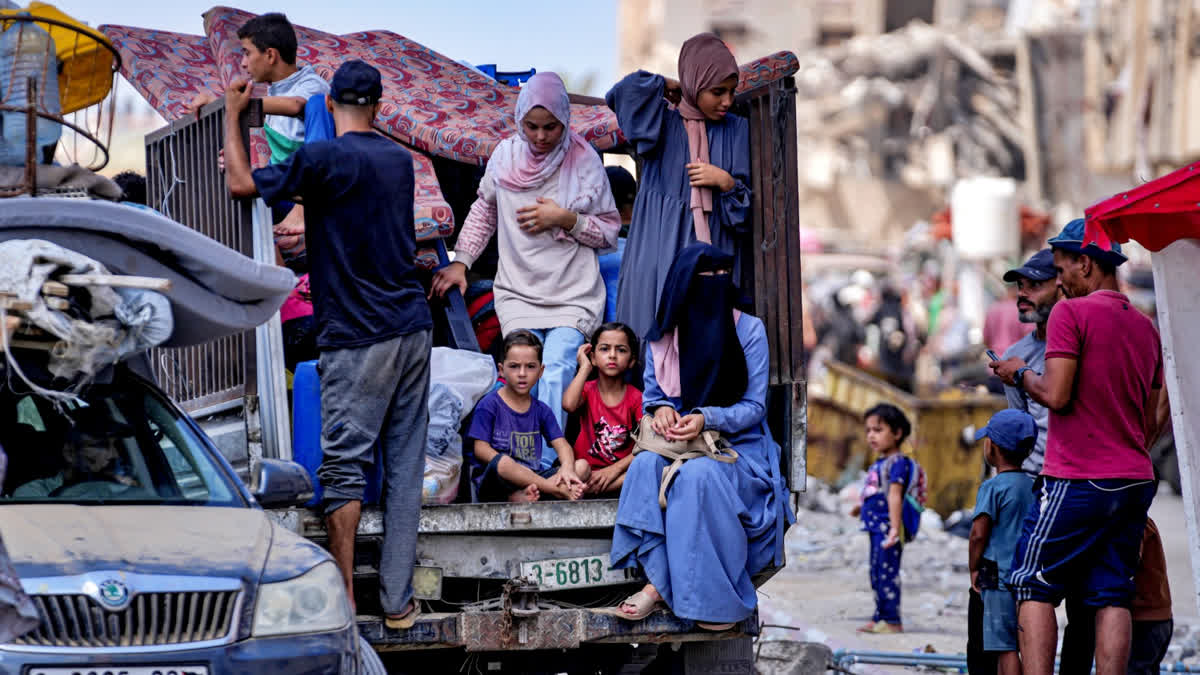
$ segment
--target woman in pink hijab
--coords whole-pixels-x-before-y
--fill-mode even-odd
[[[561,428],[565,421],[562,405],[563,389],[575,373],[578,348],[602,321],[607,293],[599,271],[598,251],[614,248],[621,224],[601,157],[580,135],[570,129],[570,105],[565,87],[558,74],[547,72],[534,75],[520,90],[515,112],[517,132],[500,143],[493,152],[479,186],[478,197],[469,212],[455,246],[455,261],[434,275],[433,294],[442,295],[452,287],[466,288],[466,273],[494,234],[498,237],[499,263],[494,285],[495,308],[504,335],[521,328],[531,330],[542,340],[545,371],[537,386],[535,397],[547,404],[555,414]],[[548,468],[553,459],[552,451],[542,458],[542,468]]]
[[[748,228],[747,218],[750,206],[749,173],[749,132],[747,120],[730,113],[740,72],[733,56],[722,40],[707,32],[688,39],[679,53],[679,81],[641,70],[627,76],[607,93],[606,102],[616,114],[624,136],[644,162],[630,230],[622,260],[617,305],[617,319],[631,326],[643,338],[652,327],[668,269],[681,249],[698,241],[710,243],[740,259],[739,250]],[[735,264],[734,277],[740,279],[740,264]]]

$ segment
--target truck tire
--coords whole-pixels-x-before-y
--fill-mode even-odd
[[[716,673],[723,675],[755,675],[753,639],[749,637],[684,643],[680,651],[682,659],[681,668],[675,671],[683,675],[696,675]]]
[[[387,675],[387,671],[380,657],[373,647],[360,635],[358,641],[359,648],[358,653],[359,668],[358,671],[359,675]]]

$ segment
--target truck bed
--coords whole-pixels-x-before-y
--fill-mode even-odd
[[[552,530],[556,532],[603,529],[611,530],[615,520],[618,500],[589,500],[573,501],[543,501],[526,504],[500,503],[477,503],[438,505],[427,505],[422,508],[418,532],[422,534],[468,534]],[[303,508],[276,509],[272,513],[276,522],[306,537],[325,537],[324,521],[317,511]],[[358,531],[359,536],[378,536],[383,534],[383,514],[377,506],[365,506]]]
[[[522,615],[512,612],[513,598],[530,587],[519,588],[522,562],[599,555],[608,556],[618,501],[614,500],[582,500],[574,502],[548,501],[525,504],[496,503],[433,505],[422,507],[417,544],[418,568],[414,576],[415,593],[435,612],[425,614],[410,631],[388,630],[377,612],[378,547],[383,535],[383,515],[378,507],[365,507],[358,532],[355,567],[356,594],[360,613],[357,619],[361,634],[380,651],[443,648],[460,648],[469,651],[572,649],[583,643],[677,642],[741,637],[758,634],[757,613],[721,635],[696,630],[694,622],[660,611],[639,622],[629,622],[598,610],[614,605],[645,582],[636,573],[604,584],[566,590],[533,592],[530,609]],[[327,536],[320,513],[309,509],[293,508],[270,511],[274,521],[324,545]],[[754,578],[757,587],[778,571],[772,566]]]

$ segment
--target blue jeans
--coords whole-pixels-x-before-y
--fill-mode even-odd
[[[544,373],[532,392],[534,397],[546,404],[554,414],[561,430],[565,430],[566,415],[562,407],[562,396],[567,385],[574,378],[577,367],[577,351],[585,340],[585,336],[577,329],[570,327],[557,327],[548,329],[531,330],[543,343],[543,363],[545,367]],[[545,444],[542,451],[541,464],[543,469],[549,468],[558,457],[553,448]]]

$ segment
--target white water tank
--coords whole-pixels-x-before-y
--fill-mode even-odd
[[[1017,199],[1017,182],[1010,178],[975,177],[958,180],[951,192],[952,237],[955,250],[964,258],[977,260],[986,259],[1016,259],[1020,253],[1020,220]]]

